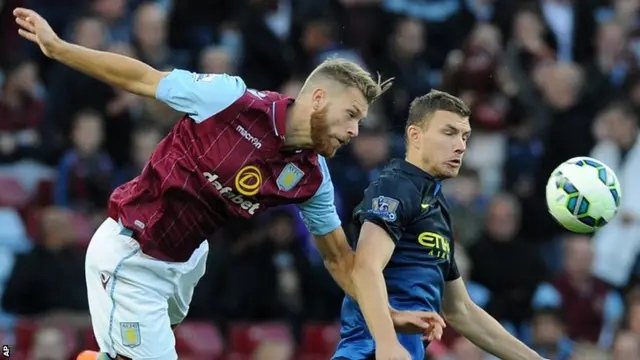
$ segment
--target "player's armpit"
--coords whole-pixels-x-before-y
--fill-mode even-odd
[[[132,58],[117,54],[89,49],[81,46],[62,41],[51,53],[52,58],[68,66],[111,85],[118,87],[135,94],[151,98],[155,97],[156,90],[161,79],[165,77],[166,73],[161,72],[144,63]]]
[[[467,338],[473,343],[485,351],[501,359],[508,360],[542,360],[543,358],[510,334],[492,317],[474,303],[470,298],[463,281],[460,277],[454,280],[446,282],[443,300],[443,310],[446,319],[456,331]]]
[[[324,235],[314,235],[314,240],[317,248],[324,262],[325,266],[339,286],[351,297],[355,299],[356,296],[351,279],[351,275],[353,267],[354,257],[354,253],[347,241],[346,234],[340,225],[338,228]]]

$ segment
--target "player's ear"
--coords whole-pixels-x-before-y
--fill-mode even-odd
[[[326,91],[322,88],[317,88],[313,90],[312,95],[312,107],[314,111],[316,111],[322,108],[326,105],[327,99],[327,95]]]
[[[421,129],[418,127],[414,125],[409,125],[407,129],[407,135],[406,133],[407,139],[408,139],[410,144],[416,144],[419,140],[421,136]]]

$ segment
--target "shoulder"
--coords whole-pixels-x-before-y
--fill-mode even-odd
[[[383,172],[378,179],[374,181],[367,187],[363,201],[364,207],[369,207],[374,210],[377,209],[384,212],[393,213],[399,210],[406,216],[410,216],[418,206],[420,197],[419,193],[420,189],[407,177],[403,174],[394,172]]]
[[[420,188],[407,176],[403,173],[392,170],[384,170],[377,179],[370,183],[366,191],[379,192],[383,191],[393,195],[404,200],[409,200],[412,198],[420,198],[416,194],[420,192]]]

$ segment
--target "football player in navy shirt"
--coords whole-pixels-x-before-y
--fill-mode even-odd
[[[354,217],[361,227],[354,267],[354,284],[358,302],[347,295],[343,303],[341,318],[341,339],[333,359],[363,360],[367,359],[388,360],[423,360],[428,339],[420,334],[396,334],[391,317],[385,310],[388,304],[400,310],[442,312],[450,325],[458,332],[489,353],[506,360],[541,360],[540,356],[512,336],[494,319],[471,301],[457,267],[454,256],[454,244],[449,210],[441,189],[441,180],[457,176],[471,131],[469,123],[470,110],[461,100],[443,92],[433,91],[412,101],[406,128],[406,159],[393,160],[366,189],[364,198],[354,211]]]
[[[116,189],[110,197],[107,218],[93,236],[86,255],[86,276],[93,329],[103,356],[136,359],[176,360],[177,356],[172,328],[180,323],[187,313],[195,285],[204,273],[208,246],[205,239],[232,219],[254,217],[270,207],[286,204],[296,204],[324,259],[329,272],[347,293],[356,298],[351,279],[354,254],[347,242],[334,206],[333,187],[325,159],[358,134],[359,121],[366,116],[370,104],[389,88],[390,82],[376,81],[358,65],[344,60],[328,60],[312,72],[296,100],[274,92],[249,89],[241,78],[222,74],[196,74],[183,70],[161,72],[136,60],[115,54],[88,49],[60,40],[42,17],[29,9],[15,9],[15,14],[21,36],[37,44],[46,56],[112,85],[138,95],[157,99],[185,114],[157,147],[140,175]],[[398,331],[439,333],[441,319],[437,313],[401,312],[386,308]]]

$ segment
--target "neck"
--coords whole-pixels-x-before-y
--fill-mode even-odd
[[[619,142],[619,146],[624,150],[630,150],[635,145],[637,138],[637,132],[632,132],[634,133],[629,133],[628,137]]]
[[[421,160],[421,156],[412,151],[408,151],[405,157],[405,161],[419,168],[429,174],[433,176],[433,172],[431,168]]]
[[[302,114],[305,114],[297,103],[295,103],[288,107],[286,119],[285,142],[285,147],[298,148],[313,148],[313,143],[311,139],[311,126],[310,119]]]

